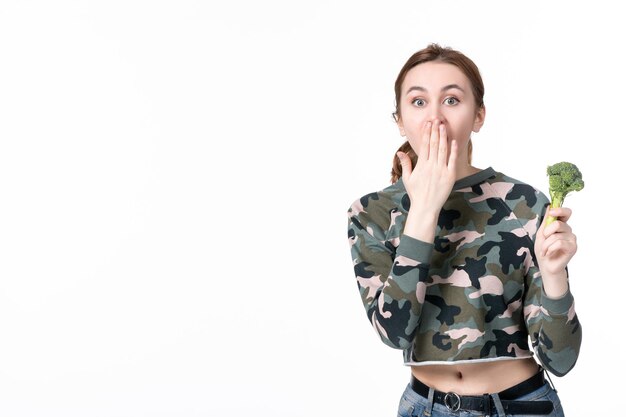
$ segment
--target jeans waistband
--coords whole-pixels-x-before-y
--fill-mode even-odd
[[[516,385],[498,393],[492,394],[485,394],[481,396],[472,396],[460,395],[453,392],[442,392],[429,387],[411,375],[411,388],[417,393],[423,397],[428,398],[431,388],[434,392],[433,401],[443,405],[452,411],[464,410],[483,411],[488,415],[497,408],[494,402],[494,397],[498,398],[507,414],[529,414],[533,415],[548,414],[552,412],[554,407],[551,401],[520,401],[515,399],[530,393],[542,387],[545,383],[545,379],[542,370],[535,375]]]

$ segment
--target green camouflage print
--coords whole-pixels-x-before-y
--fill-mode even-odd
[[[529,357],[533,354],[528,342],[545,368],[557,376],[565,375],[574,365],[579,353],[582,330],[575,311],[571,292],[558,299],[549,299],[543,291],[541,277],[534,255],[534,239],[550,201],[545,195],[531,186],[488,168],[456,182],[451,194],[440,212],[434,243],[430,244],[402,234],[410,202],[402,180],[378,192],[367,194],[353,203],[349,210],[348,234],[356,279],[367,316],[385,344],[404,351],[404,364],[413,365]]]

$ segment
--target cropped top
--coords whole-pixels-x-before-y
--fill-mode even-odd
[[[534,254],[534,239],[550,201],[542,192],[529,185],[498,172],[491,167],[456,181],[439,215],[433,244],[402,234],[411,201],[401,179],[380,191],[368,194],[355,201],[348,211],[348,235],[356,280],[368,318],[385,344],[403,350],[404,364],[411,365],[462,363],[531,357],[534,352],[545,369],[560,377],[570,371],[578,358],[582,332],[574,307],[574,300],[570,291],[558,299],[549,298],[543,290],[541,275]]]

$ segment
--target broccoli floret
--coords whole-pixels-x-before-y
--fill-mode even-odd
[[[584,187],[584,183],[581,172],[579,170],[574,164],[567,162],[560,162],[547,167],[547,174],[549,177],[549,191],[551,199],[550,209],[551,208],[561,207],[565,198],[569,192],[582,190]],[[548,216],[546,220],[546,226],[556,219],[552,216]]]

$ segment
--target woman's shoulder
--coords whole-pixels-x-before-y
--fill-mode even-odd
[[[401,180],[376,191],[370,192],[356,199],[350,206],[348,210],[348,216],[351,218],[357,218],[366,227],[365,223],[373,223],[382,226],[390,221],[391,214],[400,210],[408,210],[410,201]]]
[[[511,176],[499,171],[495,171],[495,175],[487,180],[492,186],[502,190],[501,195],[506,204],[516,211],[523,210],[525,207],[535,213],[542,212],[546,205],[550,203],[549,198],[538,188],[532,185],[527,182]]]

